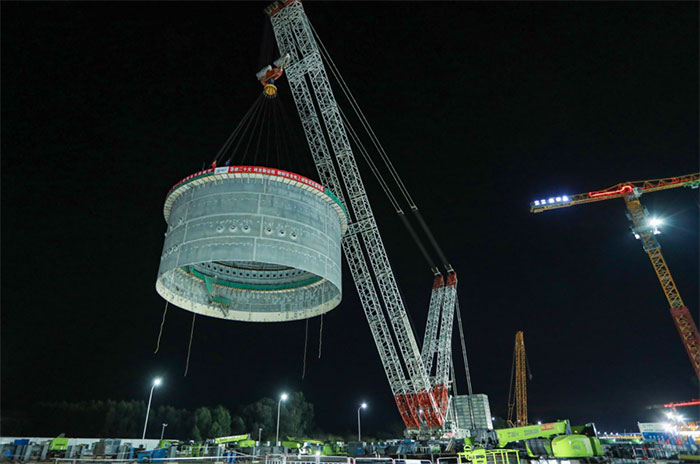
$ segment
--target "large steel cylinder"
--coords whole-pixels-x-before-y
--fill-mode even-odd
[[[166,197],[164,216],[168,225],[156,285],[157,292],[169,302],[189,311],[209,316],[240,321],[271,322],[305,319],[328,312],[339,304],[342,294],[341,271],[341,238],[347,227],[347,217],[343,205],[328,189],[305,177],[278,169],[252,166],[232,166],[205,170],[187,177],[174,186]]]

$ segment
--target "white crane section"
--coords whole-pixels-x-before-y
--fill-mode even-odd
[[[329,188],[347,208],[350,223],[341,243],[395,400],[407,427],[433,426],[442,427],[445,422],[451,350],[451,336],[456,294],[456,276],[453,272],[448,275],[448,285],[433,288],[422,356],[415,338],[366,193],[338,106],[331,88],[319,48],[301,3],[297,0],[274,3],[267,8],[281,55],[289,57],[285,70],[292,94],[321,182]],[[431,382],[430,374],[437,353],[435,384]],[[442,309],[442,321],[438,323]]]

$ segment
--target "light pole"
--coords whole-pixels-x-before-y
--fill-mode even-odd
[[[358,429],[358,441],[361,442],[361,430],[360,415],[360,411],[367,408],[367,404],[363,402],[357,411]]]
[[[147,409],[143,432],[142,439],[145,439],[146,430],[147,426],[150,409],[151,402],[154,389],[161,384],[161,378],[155,378],[153,381],[152,387],[150,391],[149,399]]]
[[[286,400],[288,396],[286,395],[288,394],[284,393],[280,396],[280,399],[278,403],[277,426],[276,437],[276,446],[280,446],[279,439],[280,416],[281,402]]]
[[[261,433],[263,429],[262,427],[258,429],[260,430],[259,431],[258,442],[261,442]]]
[[[162,429],[160,438],[161,442],[163,440],[165,427],[169,426],[168,425],[167,423],[163,423],[162,425]]]

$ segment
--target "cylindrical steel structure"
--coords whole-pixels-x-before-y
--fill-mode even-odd
[[[255,166],[232,166],[205,170],[187,177],[173,187],[166,198],[164,214],[168,226],[156,286],[158,293],[171,303],[195,313],[226,319],[257,322],[273,322],[305,319],[328,312],[340,303],[342,294],[341,269],[341,238],[347,227],[347,216],[343,205],[328,189],[305,177],[278,169]]]

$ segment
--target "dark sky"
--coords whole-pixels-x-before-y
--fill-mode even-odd
[[[595,421],[602,430],[633,428],[637,421],[660,418],[644,406],[698,397],[698,385],[647,257],[629,231],[623,202],[618,200],[533,215],[527,205],[536,197],[601,189],[622,181],[678,175],[698,171],[698,3],[308,3],[305,9],[460,276],[460,293],[475,391],[489,394],[494,415],[505,415],[514,333],[523,329],[533,378],[528,387],[530,420],[569,418],[575,423]],[[301,390],[315,404],[317,421],[325,430],[353,430],[358,401],[369,402],[364,424],[370,434],[400,420],[355,290],[345,266],[343,303],[325,317],[322,358],[317,360],[318,320],[312,320],[306,379],[301,380],[304,323],[252,324],[197,318],[189,375],[183,378],[191,314],[171,306],[158,355],[153,354],[164,302],[153,289],[165,230],[161,205],[170,186],[211,159],[262,89],[255,79],[265,27],[264,3],[30,3],[2,2],[2,408],[19,411],[39,400],[146,399],[153,375],[165,377],[153,403],[187,407],[222,404],[232,408],[283,391]],[[668,219],[659,240],[681,294],[698,318],[698,190],[680,189],[642,197],[650,212]],[[420,340],[432,278],[429,270],[361,162],[379,225]],[[280,89],[288,111],[294,108],[284,83]],[[459,391],[467,388],[458,357]]]

